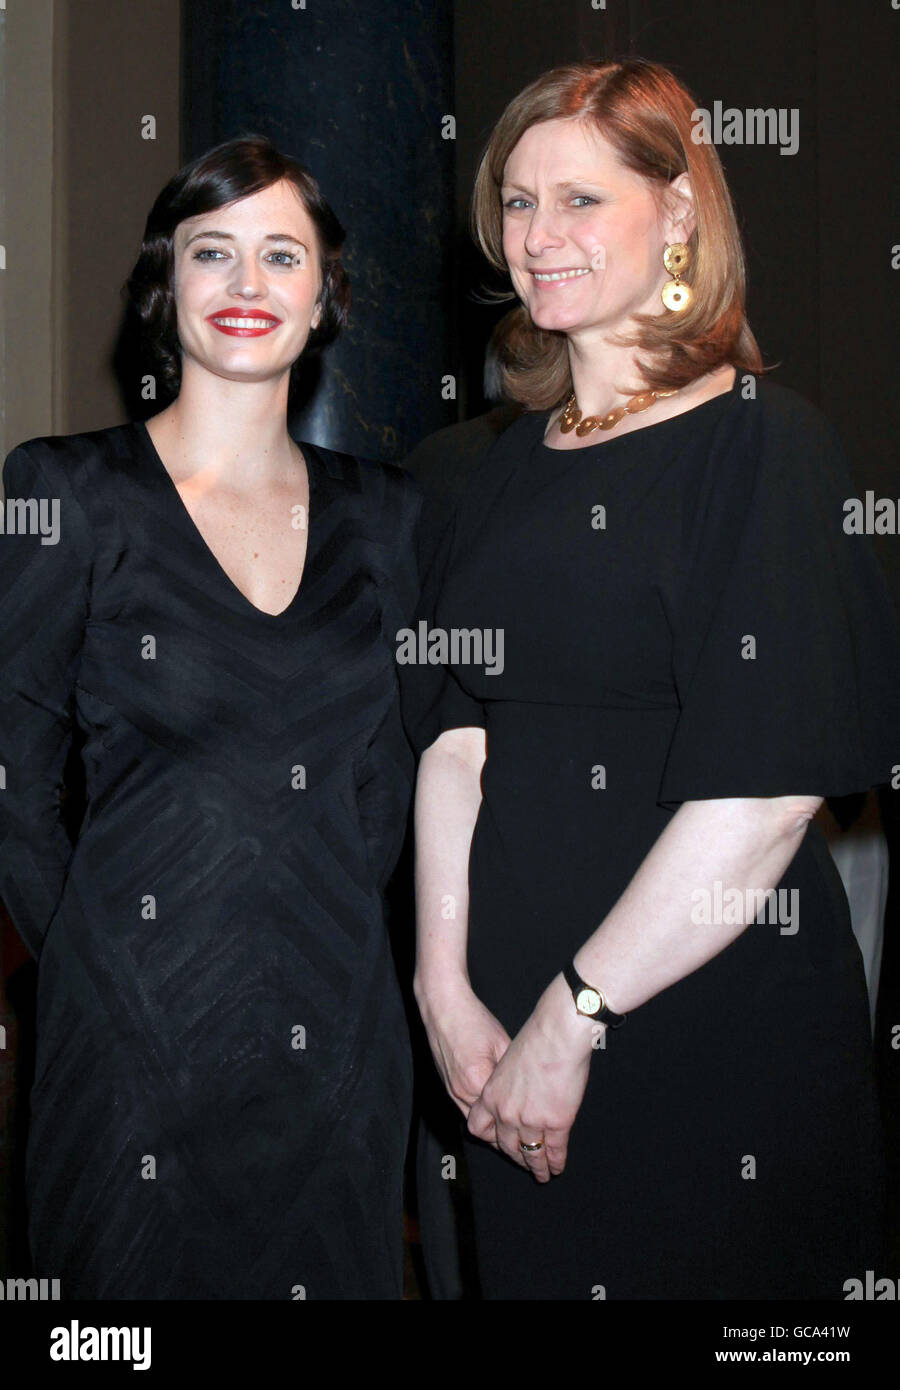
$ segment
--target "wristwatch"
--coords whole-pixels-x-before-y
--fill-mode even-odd
[[[612,1029],[619,1027],[626,1021],[627,1015],[616,1013],[609,1009],[600,991],[585,982],[576,971],[573,962],[564,967],[562,972],[573,995],[576,1009],[580,1014],[602,1022]]]

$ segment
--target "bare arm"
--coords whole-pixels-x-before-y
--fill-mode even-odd
[[[690,802],[681,806],[648,853],[623,894],[602,923],[576,954],[576,969],[587,980],[608,991],[615,1012],[628,1012],[709,961],[743,932],[746,923],[711,925],[695,922],[697,890],[714,894],[717,881],[723,891],[736,887],[746,903],[745,891],[774,889],[794,857],[822,798],[796,796]]]
[[[479,727],[446,730],[422,756],[417,782],[415,816],[416,848],[417,952],[414,991],[438,1071],[452,1099],[466,1116],[509,1044],[509,1036],[499,1022],[471,991],[466,960],[468,921],[468,863],[473,832],[482,798],[480,780],[486,754],[485,731]]]
[[[422,755],[418,774],[415,807],[415,867],[417,910],[417,959],[414,985],[417,1001],[468,980],[466,954],[468,907],[468,864],[472,836],[482,798],[480,780],[486,754],[485,732],[480,727],[446,730]]]

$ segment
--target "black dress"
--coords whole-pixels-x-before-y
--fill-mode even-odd
[[[442,682],[429,667],[410,672],[408,688],[420,750],[450,726],[485,726],[488,752],[470,858],[469,965],[473,989],[514,1037],[548,983],[609,912],[679,805],[689,800],[798,794],[838,796],[889,781],[900,756],[900,636],[885,584],[864,537],[843,533],[843,500],[856,494],[834,431],[820,413],[790,390],[737,375],[733,389],[682,414],[576,451],[553,450],[542,442],[548,415],[527,414],[501,436],[463,497],[423,595],[422,617],[440,630],[503,629],[503,670],[458,659]],[[817,826],[811,825],[779,888],[798,891],[794,923],[759,921],[708,964],[639,1007],[594,1055],[564,1174],[542,1186],[488,1145],[466,1137],[483,1295],[491,1299],[843,1298],[843,1282],[878,1267],[884,1176],[863,967],[841,882]]]
[[[0,795],[0,891],[26,944],[39,960],[37,1046],[26,1176],[32,1253],[38,1275],[61,1278],[62,1297],[188,1299],[400,1298],[402,1289],[401,1183],[412,1093],[409,1039],[384,919],[382,891],[401,846],[415,766],[399,717],[394,635],[410,618],[417,595],[413,534],[421,496],[403,471],[304,444],[310,479],[308,551],[302,581],[286,611],[269,616],[245,599],[209,551],[141,424],[83,435],[31,441],[12,452],[4,470],[7,497],[59,500],[59,543],[44,545],[36,534],[0,536],[0,703],[6,788]],[[76,721],[82,740],[88,807],[73,849],[62,827],[57,793]]]

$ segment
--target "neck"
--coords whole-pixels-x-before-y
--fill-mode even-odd
[[[276,379],[252,383],[224,380],[184,359],[180,392],[176,400],[148,423],[155,442],[162,445],[168,457],[179,463],[183,474],[199,470],[222,483],[238,488],[255,487],[295,467],[297,450],[287,431],[288,371]]]
[[[568,343],[569,360],[573,386],[579,408],[584,416],[596,415],[601,416],[645,388],[642,375],[635,360],[640,354],[635,349],[610,342],[607,334],[595,329],[569,336]]]

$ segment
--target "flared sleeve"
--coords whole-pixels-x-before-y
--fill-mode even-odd
[[[3,475],[5,501],[0,548],[0,840],[0,895],[26,947],[36,959],[62,893],[72,849],[61,814],[62,777],[73,734],[75,685],[89,609],[92,539],[90,524],[70,485],[60,458],[45,441],[36,440],[15,449],[5,460]]]
[[[673,809],[686,800],[791,795],[841,796],[889,782],[900,759],[900,623],[868,536],[853,529],[853,500],[859,496],[836,431],[819,411],[789,392],[780,392],[752,431],[753,447],[713,456],[685,516],[684,574],[667,612],[672,632],[673,676],[680,707],[659,787],[658,803]]]

